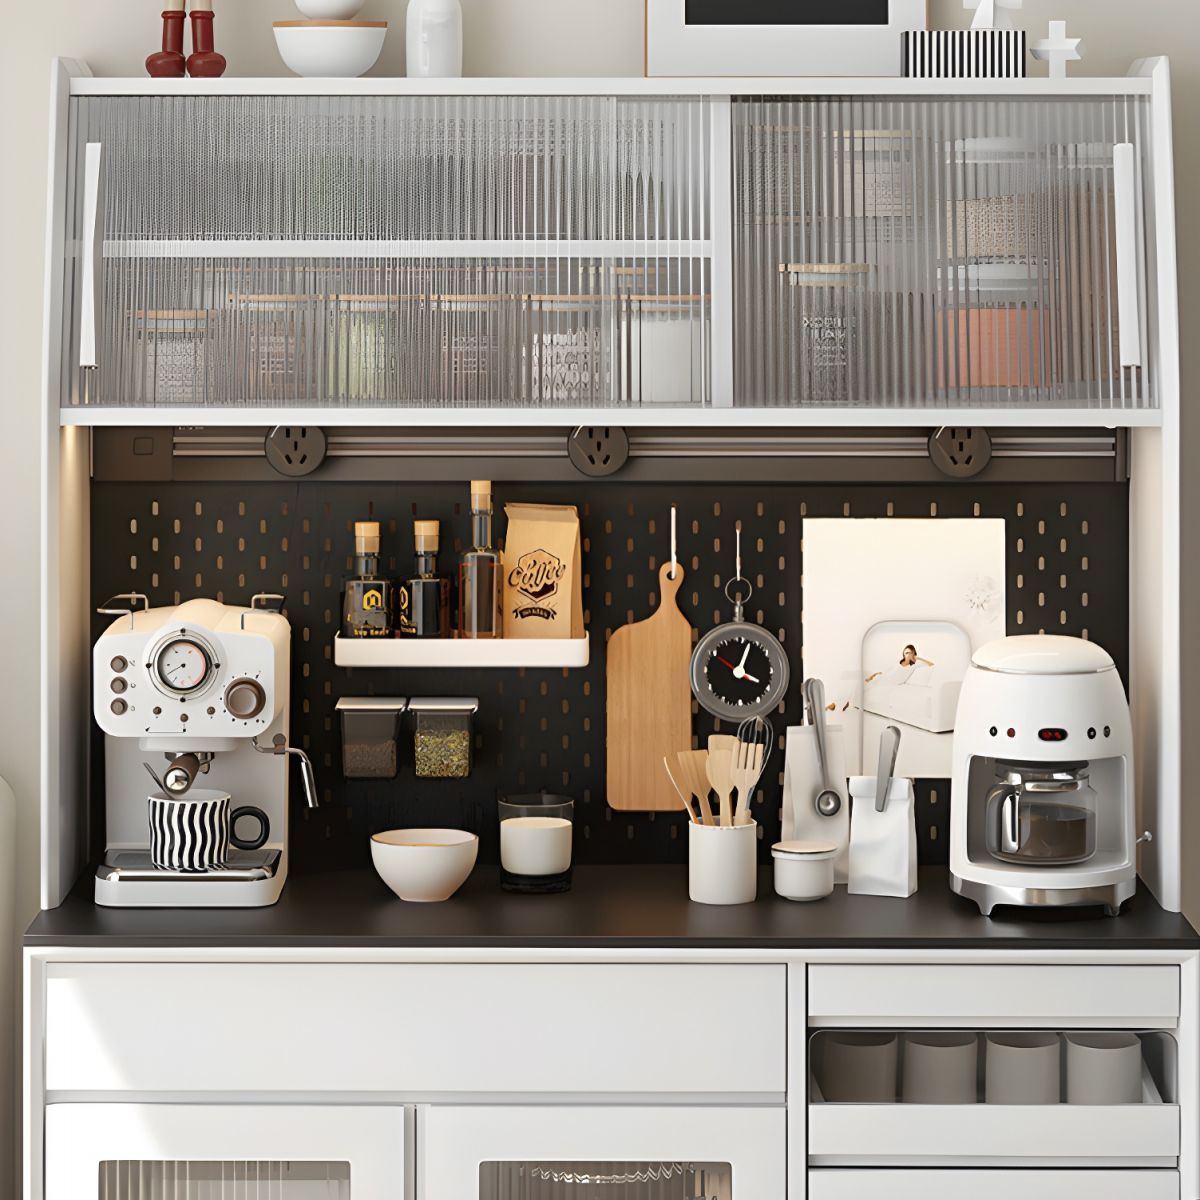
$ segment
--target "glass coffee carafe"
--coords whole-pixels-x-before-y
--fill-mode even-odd
[[[1082,863],[1092,858],[1096,850],[1097,796],[1090,783],[1088,764],[1029,764],[1000,762],[996,769],[997,782],[986,795],[987,851],[998,860],[1024,866],[1062,866]]]

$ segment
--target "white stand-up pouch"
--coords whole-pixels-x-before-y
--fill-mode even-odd
[[[855,777],[850,779],[851,813],[848,890],[852,894],[907,898],[917,891],[918,884],[914,786],[911,779],[892,778],[884,811],[877,811],[876,777]]]

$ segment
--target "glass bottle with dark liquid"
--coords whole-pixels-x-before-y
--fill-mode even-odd
[[[459,571],[459,637],[475,639],[494,639],[501,636],[501,573],[499,553],[492,547],[492,498],[490,481],[471,481],[472,548],[463,555]]]
[[[384,638],[393,636],[393,584],[379,575],[380,527],[378,522],[359,522],[354,525],[355,539],[355,576],[346,580],[343,593],[342,636],[349,638]]]
[[[447,636],[449,631],[449,580],[438,575],[437,560],[440,537],[440,522],[433,520],[418,520],[413,523],[416,553],[414,576],[402,584],[399,590],[399,631],[402,636],[425,638],[439,638]]]

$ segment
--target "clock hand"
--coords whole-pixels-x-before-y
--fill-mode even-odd
[[[738,669],[744,672],[745,668],[751,648],[751,644],[747,643]]]
[[[738,668],[733,664],[724,658],[718,655],[719,656],[715,656],[717,661],[723,665],[727,666],[732,671],[737,672]]]

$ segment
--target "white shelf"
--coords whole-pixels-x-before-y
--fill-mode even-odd
[[[623,77],[411,79],[396,77],[371,77],[352,79],[308,79],[289,76],[205,79],[100,78],[87,76],[70,79],[71,96],[228,96],[251,95],[311,96],[656,96],[907,96],[994,96],[998,97],[1151,95],[1152,81],[1146,76],[1108,77],[1029,78],[1010,80],[933,80],[896,77]]]
[[[334,662],[338,667],[359,668],[518,669],[553,669],[586,667],[590,660],[590,642],[587,636],[581,639],[517,639],[479,640],[394,638],[386,639],[350,639],[337,636],[334,645]]]
[[[995,428],[1134,428],[1162,426],[1163,414],[1160,409],[1038,408],[786,408],[682,407],[665,405],[610,409],[391,407],[202,407],[150,408],[83,406],[60,409],[62,426],[219,428],[272,426],[280,424],[315,425],[331,428],[376,427],[426,428],[431,427],[518,427],[567,428],[595,424],[633,428],[673,426],[701,428],[927,428],[945,425],[974,425]]]
[[[104,256],[108,259],[193,259],[226,258],[252,259],[333,258],[398,259],[475,258],[494,259],[686,258],[712,258],[712,242],[704,239],[654,240],[511,239],[503,240],[453,239],[400,240],[364,239],[200,239],[178,240],[129,239],[104,241]]]

